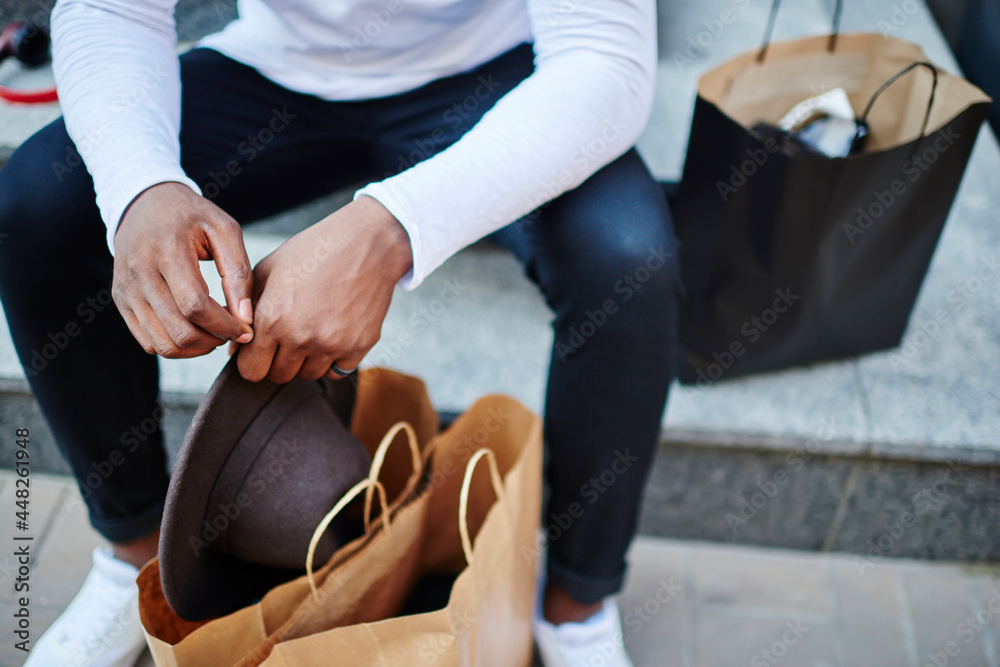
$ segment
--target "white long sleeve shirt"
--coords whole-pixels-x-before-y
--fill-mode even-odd
[[[452,254],[579,184],[634,145],[646,123],[652,106],[656,61],[655,0],[238,0],[238,19],[199,42],[251,67],[285,88],[329,100],[362,100],[398,94],[446,76],[473,69],[523,42],[534,42],[535,72],[497,102],[467,134],[446,150],[390,178],[367,185],[357,193],[375,198],[398,219],[410,236],[414,263],[400,285],[412,289]],[[177,181],[201,192],[179,165],[180,85],[173,11],[176,0],[59,0],[52,16],[54,69],[68,131],[94,180],[98,206],[108,229],[108,245],[114,253],[114,233],[126,207],[139,193],[157,183]]]

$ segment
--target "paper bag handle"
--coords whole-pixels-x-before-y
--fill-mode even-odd
[[[460,494],[459,511],[459,528],[463,549],[467,563],[471,564],[473,553],[472,543],[469,534],[467,522],[468,499],[473,474],[479,460],[485,456],[488,460],[492,484],[498,500],[503,500],[504,494],[503,484],[494,452],[487,448],[481,448],[474,453],[467,465]]]
[[[387,505],[386,493],[383,485],[378,480],[363,479],[350,489],[346,493],[325,516],[313,533],[308,549],[306,563],[307,578],[314,597],[318,596],[318,590],[316,584],[313,570],[315,551],[319,541],[332,520],[358,495],[364,490],[374,487],[378,489],[383,512],[383,524],[386,534],[390,529],[390,520],[386,511]]]
[[[419,475],[422,467],[420,450],[414,429],[408,422],[400,421],[395,424],[388,430],[375,451],[368,479],[372,481],[377,481],[387,452],[400,430],[405,430],[408,442],[411,453],[411,460],[413,468],[412,478]],[[375,487],[369,486],[365,495],[364,518],[365,533],[369,531],[372,497]]]
[[[931,63],[924,61],[916,61],[898,72],[887,80],[872,96],[858,122],[855,136],[852,142],[852,147],[858,142],[862,128],[866,127],[868,116],[877,98],[893,83],[906,74],[918,67],[927,67],[932,71],[933,81],[923,122],[920,133],[920,139],[925,136],[926,131],[935,97],[938,80],[938,69]]]
[[[763,42],[756,59],[758,63],[762,63],[766,52],[770,44],[780,4],[780,0],[774,0],[772,6],[767,25]],[[832,20],[832,27],[828,42],[827,50],[830,52],[834,51],[839,31],[842,9],[842,0],[836,0],[834,12]]]

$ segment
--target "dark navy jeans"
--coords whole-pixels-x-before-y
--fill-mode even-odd
[[[624,556],[635,531],[642,492],[654,455],[668,389],[675,372],[677,303],[680,288],[675,239],[665,197],[633,149],[577,187],[493,236],[516,254],[554,312],[555,337],[545,406],[546,476],[551,495],[542,522],[550,539],[548,578],[587,604],[620,589],[625,569]],[[110,541],[123,542],[143,536],[159,525],[168,478],[161,435],[157,360],[137,345],[110,298],[113,264],[90,177],[61,121],[57,120],[22,145],[0,173],[0,296],[18,353],[39,404],[84,493],[94,527]],[[252,222],[350,184],[384,178],[425,159],[456,141],[493,103],[533,71],[531,45],[522,45],[473,71],[439,80],[399,96],[358,102],[330,102],[286,90],[247,67],[207,48],[182,55],[182,166],[207,196],[240,222]],[[109,461],[116,471],[95,486],[85,480]]]

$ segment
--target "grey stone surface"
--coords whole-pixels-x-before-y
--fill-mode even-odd
[[[960,463],[910,462],[864,458],[830,457],[804,448],[783,453],[669,446],[661,447],[647,489],[639,527],[644,534],[858,554],[862,570],[890,556],[937,560],[1000,561],[1000,473],[995,466],[972,466]]]
[[[984,127],[901,348],[853,360],[767,374],[700,387],[674,387],[665,417],[668,442],[787,449],[817,440],[828,454],[863,454],[899,459],[1000,461],[1000,302],[990,276],[958,306],[954,291],[973,280],[983,258],[991,259],[1000,242],[994,222],[1000,203],[994,175],[1000,170],[1000,151],[990,130]],[[440,408],[458,411],[487,391],[509,392],[536,410],[541,408],[549,342],[548,313],[539,296],[510,257],[488,249],[476,248],[456,255],[415,292],[397,294],[383,331],[383,340],[369,357],[369,363],[384,363],[425,377]],[[660,6],[660,67],[654,113],[639,147],[657,177],[674,180],[681,174],[697,79],[706,69],[759,44],[770,3],[763,0],[661,1]],[[955,72],[956,64],[925,6],[900,14],[891,0],[869,3],[845,2],[844,30],[879,30],[922,43],[933,61]],[[341,193],[248,229],[246,242],[252,260],[261,258],[288,236],[326,214],[348,195]],[[223,351],[199,360],[162,362],[164,391],[203,394],[225,359]],[[776,26],[777,40],[828,31],[831,4],[819,0],[785,3]],[[4,325],[0,322],[0,378],[23,380]],[[436,308],[450,280],[466,288],[424,327],[420,309]],[[950,319],[930,336],[920,327],[943,308]],[[205,15],[222,22],[227,15],[210,6]],[[0,128],[13,116],[10,108],[0,108]],[[218,282],[204,266],[218,298]],[[727,24],[716,23],[722,16],[733,19]]]
[[[941,560],[1000,561],[1000,471],[995,467],[858,461],[855,465],[856,480],[841,498],[846,510],[842,523],[829,540],[831,549],[865,554],[866,562],[874,562],[885,556],[900,556]]]
[[[807,450],[782,454],[689,447],[665,446],[660,449],[646,492],[640,524],[640,532],[672,537],[788,547],[807,550],[822,549],[835,518],[852,465],[846,460],[812,456]]]
[[[712,447],[706,443],[696,446],[663,445],[660,449],[645,494],[640,530],[643,534],[810,550],[832,550],[859,554],[866,563],[877,563],[887,556],[975,561],[1000,559],[1000,469],[994,466],[969,466],[962,463],[911,462],[828,455],[818,439],[783,451]],[[35,402],[28,395],[7,392],[0,401],[0,434],[25,426],[31,429],[33,472],[69,473]],[[189,396],[166,396],[165,430],[169,460],[173,462],[195,410]],[[0,468],[13,468],[14,439],[0,439]],[[432,394],[443,389],[431,386]]]
[[[637,667],[692,667],[775,664],[791,667],[920,666],[943,650],[951,651],[947,664],[997,667],[996,632],[1000,620],[989,605],[1000,593],[1000,571],[994,566],[973,567],[886,558],[859,571],[853,555],[819,554],[642,537],[631,546],[626,582],[618,598],[626,647]],[[33,595],[31,600],[32,636],[36,640],[72,598],[90,567],[90,550],[102,541],[86,523],[77,493],[68,478],[46,478],[49,496],[63,499],[46,518],[32,564]],[[21,665],[25,657],[8,642],[0,646],[0,665]],[[0,612],[8,618],[18,609],[10,599],[2,599]],[[13,473],[0,470],[0,495],[13,479]],[[152,665],[147,653],[137,663],[142,667]]]
[[[70,474],[69,466],[59,451],[51,432],[36,403],[30,395],[19,392],[0,392],[0,469],[9,470],[15,467],[15,445],[13,435],[15,429],[27,427],[30,431],[32,471],[42,473]],[[166,407],[163,426],[165,433],[168,456],[171,466],[195,412],[195,407],[188,396],[181,397],[168,395],[163,398]]]

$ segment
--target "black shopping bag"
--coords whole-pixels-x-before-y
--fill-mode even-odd
[[[856,355],[898,345],[991,100],[971,83],[926,64],[923,50],[910,42],[866,33],[833,35],[768,44],[778,3],[774,3],[765,45],[714,68],[700,79],[689,146],[675,210],[687,296],[681,307],[682,382],[702,384],[725,377]],[[867,115],[868,134],[863,148],[842,159],[791,151],[773,137],[750,131],[761,121],[772,125],[795,104],[838,86],[844,88],[857,116]]]

